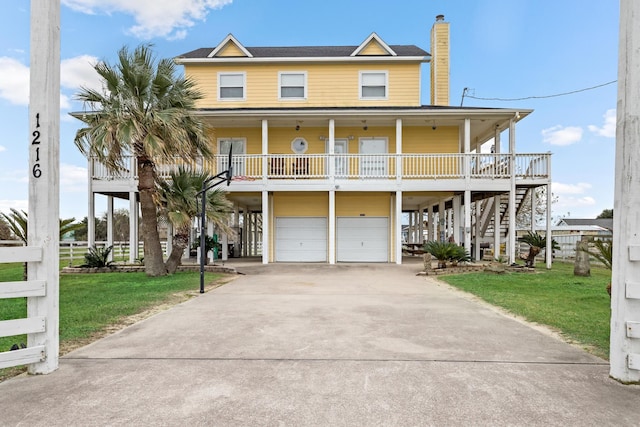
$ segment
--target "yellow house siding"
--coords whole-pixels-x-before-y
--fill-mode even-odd
[[[349,217],[362,216],[385,217],[389,217],[391,196],[390,193],[366,192],[347,192],[349,193],[336,192],[336,216],[344,216]]]
[[[328,217],[328,210],[329,204],[328,193],[324,192],[281,192],[273,194],[273,201],[274,217]]]
[[[207,108],[220,107],[229,108],[244,107],[294,107],[298,106],[333,107],[378,105],[383,106],[420,106],[420,63],[370,63],[354,62],[354,63],[260,64],[227,65],[223,64],[193,65],[195,64],[185,64],[185,74],[197,82],[198,88],[204,93],[204,98],[198,102],[197,108]],[[388,71],[388,100],[363,101],[359,99],[359,72],[364,71]],[[246,72],[246,101],[218,101],[218,77],[219,72]],[[303,71],[307,73],[307,100],[279,100],[279,85],[278,72],[297,72]]]
[[[459,152],[459,132],[458,127],[437,127],[435,131],[430,127],[403,127],[403,153],[455,153]]]
[[[357,54],[360,55],[389,55],[389,54],[377,41],[373,40],[372,39],[364,48]]]
[[[228,42],[221,50],[217,52],[215,56],[224,57],[246,57],[246,55],[236,44],[232,42]]]

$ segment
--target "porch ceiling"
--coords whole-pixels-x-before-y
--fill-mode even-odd
[[[365,120],[368,127],[394,127],[398,118],[402,119],[403,127],[423,127],[428,130],[434,127],[456,126],[462,127],[466,118],[471,119],[471,145],[483,143],[492,138],[496,129],[503,130],[508,128],[510,120],[515,117],[517,121],[530,114],[532,110],[442,108],[438,109],[422,108],[406,109],[295,109],[283,110],[261,109],[226,110],[201,110],[196,113],[210,126],[217,128],[237,128],[242,127],[261,128],[263,119],[268,120],[268,126],[272,128],[301,126],[303,128],[328,128],[330,119],[334,119],[336,128],[345,127],[362,127]]]

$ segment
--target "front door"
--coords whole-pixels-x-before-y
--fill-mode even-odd
[[[348,160],[346,155],[348,154],[348,139],[335,139],[334,147],[335,159],[334,157],[335,173],[335,178],[347,178],[349,173]],[[326,152],[329,153],[328,139],[327,141]]]
[[[382,177],[387,175],[387,140],[383,138],[362,138],[359,143],[360,163],[360,177]]]
[[[245,158],[241,155],[244,155],[246,151],[246,142],[244,138],[226,138],[218,140],[219,148],[218,154],[219,152],[218,171],[226,171],[228,167],[228,157],[229,149],[232,148],[232,154],[233,176],[242,176],[246,175],[245,168]]]

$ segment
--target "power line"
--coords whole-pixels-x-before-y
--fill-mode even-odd
[[[479,97],[468,95],[469,88],[465,88],[463,89],[461,105],[462,106],[465,97],[479,100],[494,101],[503,101],[507,102],[512,101],[518,101],[532,99],[540,99],[557,97],[569,95],[586,91],[592,90],[609,85],[613,84],[617,82],[617,79],[609,82],[586,88],[556,94],[539,96],[530,96],[518,98],[491,98]]]

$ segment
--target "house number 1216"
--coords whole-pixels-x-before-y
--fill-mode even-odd
[[[32,133],[32,140],[31,144],[35,149],[35,162],[32,168],[32,173],[35,178],[40,178],[42,174],[42,171],[40,167],[40,146],[39,148],[40,142],[41,134],[38,128],[40,127],[39,118],[39,112],[36,115],[36,124],[35,129]]]

